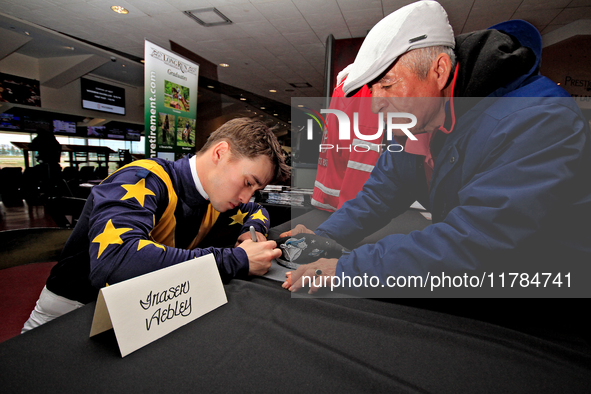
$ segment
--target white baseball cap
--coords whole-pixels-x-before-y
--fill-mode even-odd
[[[344,94],[348,96],[386,71],[399,56],[413,49],[434,46],[444,46],[455,47],[454,32],[448,20],[447,14],[443,7],[436,1],[419,1],[403,7],[387,16],[375,25],[368,34],[363,43],[350,70],[343,87]]]

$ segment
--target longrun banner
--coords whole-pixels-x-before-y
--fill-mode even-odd
[[[147,158],[159,157],[173,160],[181,155],[194,152],[195,146],[198,82],[199,65],[186,59],[179,55],[146,40],[145,45],[145,137],[146,145],[145,150]]]

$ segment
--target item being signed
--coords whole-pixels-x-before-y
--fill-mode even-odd
[[[298,234],[298,235],[280,238],[276,240],[278,246],[282,251],[282,255],[275,260],[281,265],[287,268],[293,269],[297,269],[299,265],[313,262],[321,258],[339,258],[343,253],[350,252],[335,241],[328,238],[312,234]]]

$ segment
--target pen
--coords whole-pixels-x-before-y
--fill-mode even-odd
[[[249,228],[252,241],[255,242],[257,242],[257,238],[254,227],[253,226],[249,226],[251,227]]]

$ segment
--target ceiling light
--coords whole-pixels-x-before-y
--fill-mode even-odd
[[[300,108],[305,106],[301,105],[298,105],[299,108],[300,106]]]
[[[261,111],[262,110],[266,109],[266,107],[260,107]]]
[[[122,14],[128,14],[129,12],[128,10],[121,6],[111,6],[111,10],[117,13]]]
[[[211,89],[212,89],[215,87],[211,85],[206,86]]]
[[[268,91],[274,93],[277,92],[276,90],[272,89]]]
[[[313,86],[307,82],[299,82],[297,83],[289,83],[292,87],[297,88],[309,88]]]
[[[274,113],[273,116],[278,116],[278,114],[276,113]]]
[[[242,97],[241,96],[240,100],[245,101],[246,101],[246,98]]]
[[[232,24],[232,21],[218,10],[215,8],[211,7],[207,8],[185,11],[182,12],[191,18],[201,25],[207,27],[228,24]]]
[[[228,65],[230,64],[225,63],[221,63],[218,65],[225,68],[230,66]]]
[[[29,35],[28,36],[31,34],[27,31],[24,31],[25,35]]]
[[[63,47],[68,50],[70,50],[74,51],[76,49],[74,47],[68,46]]]

